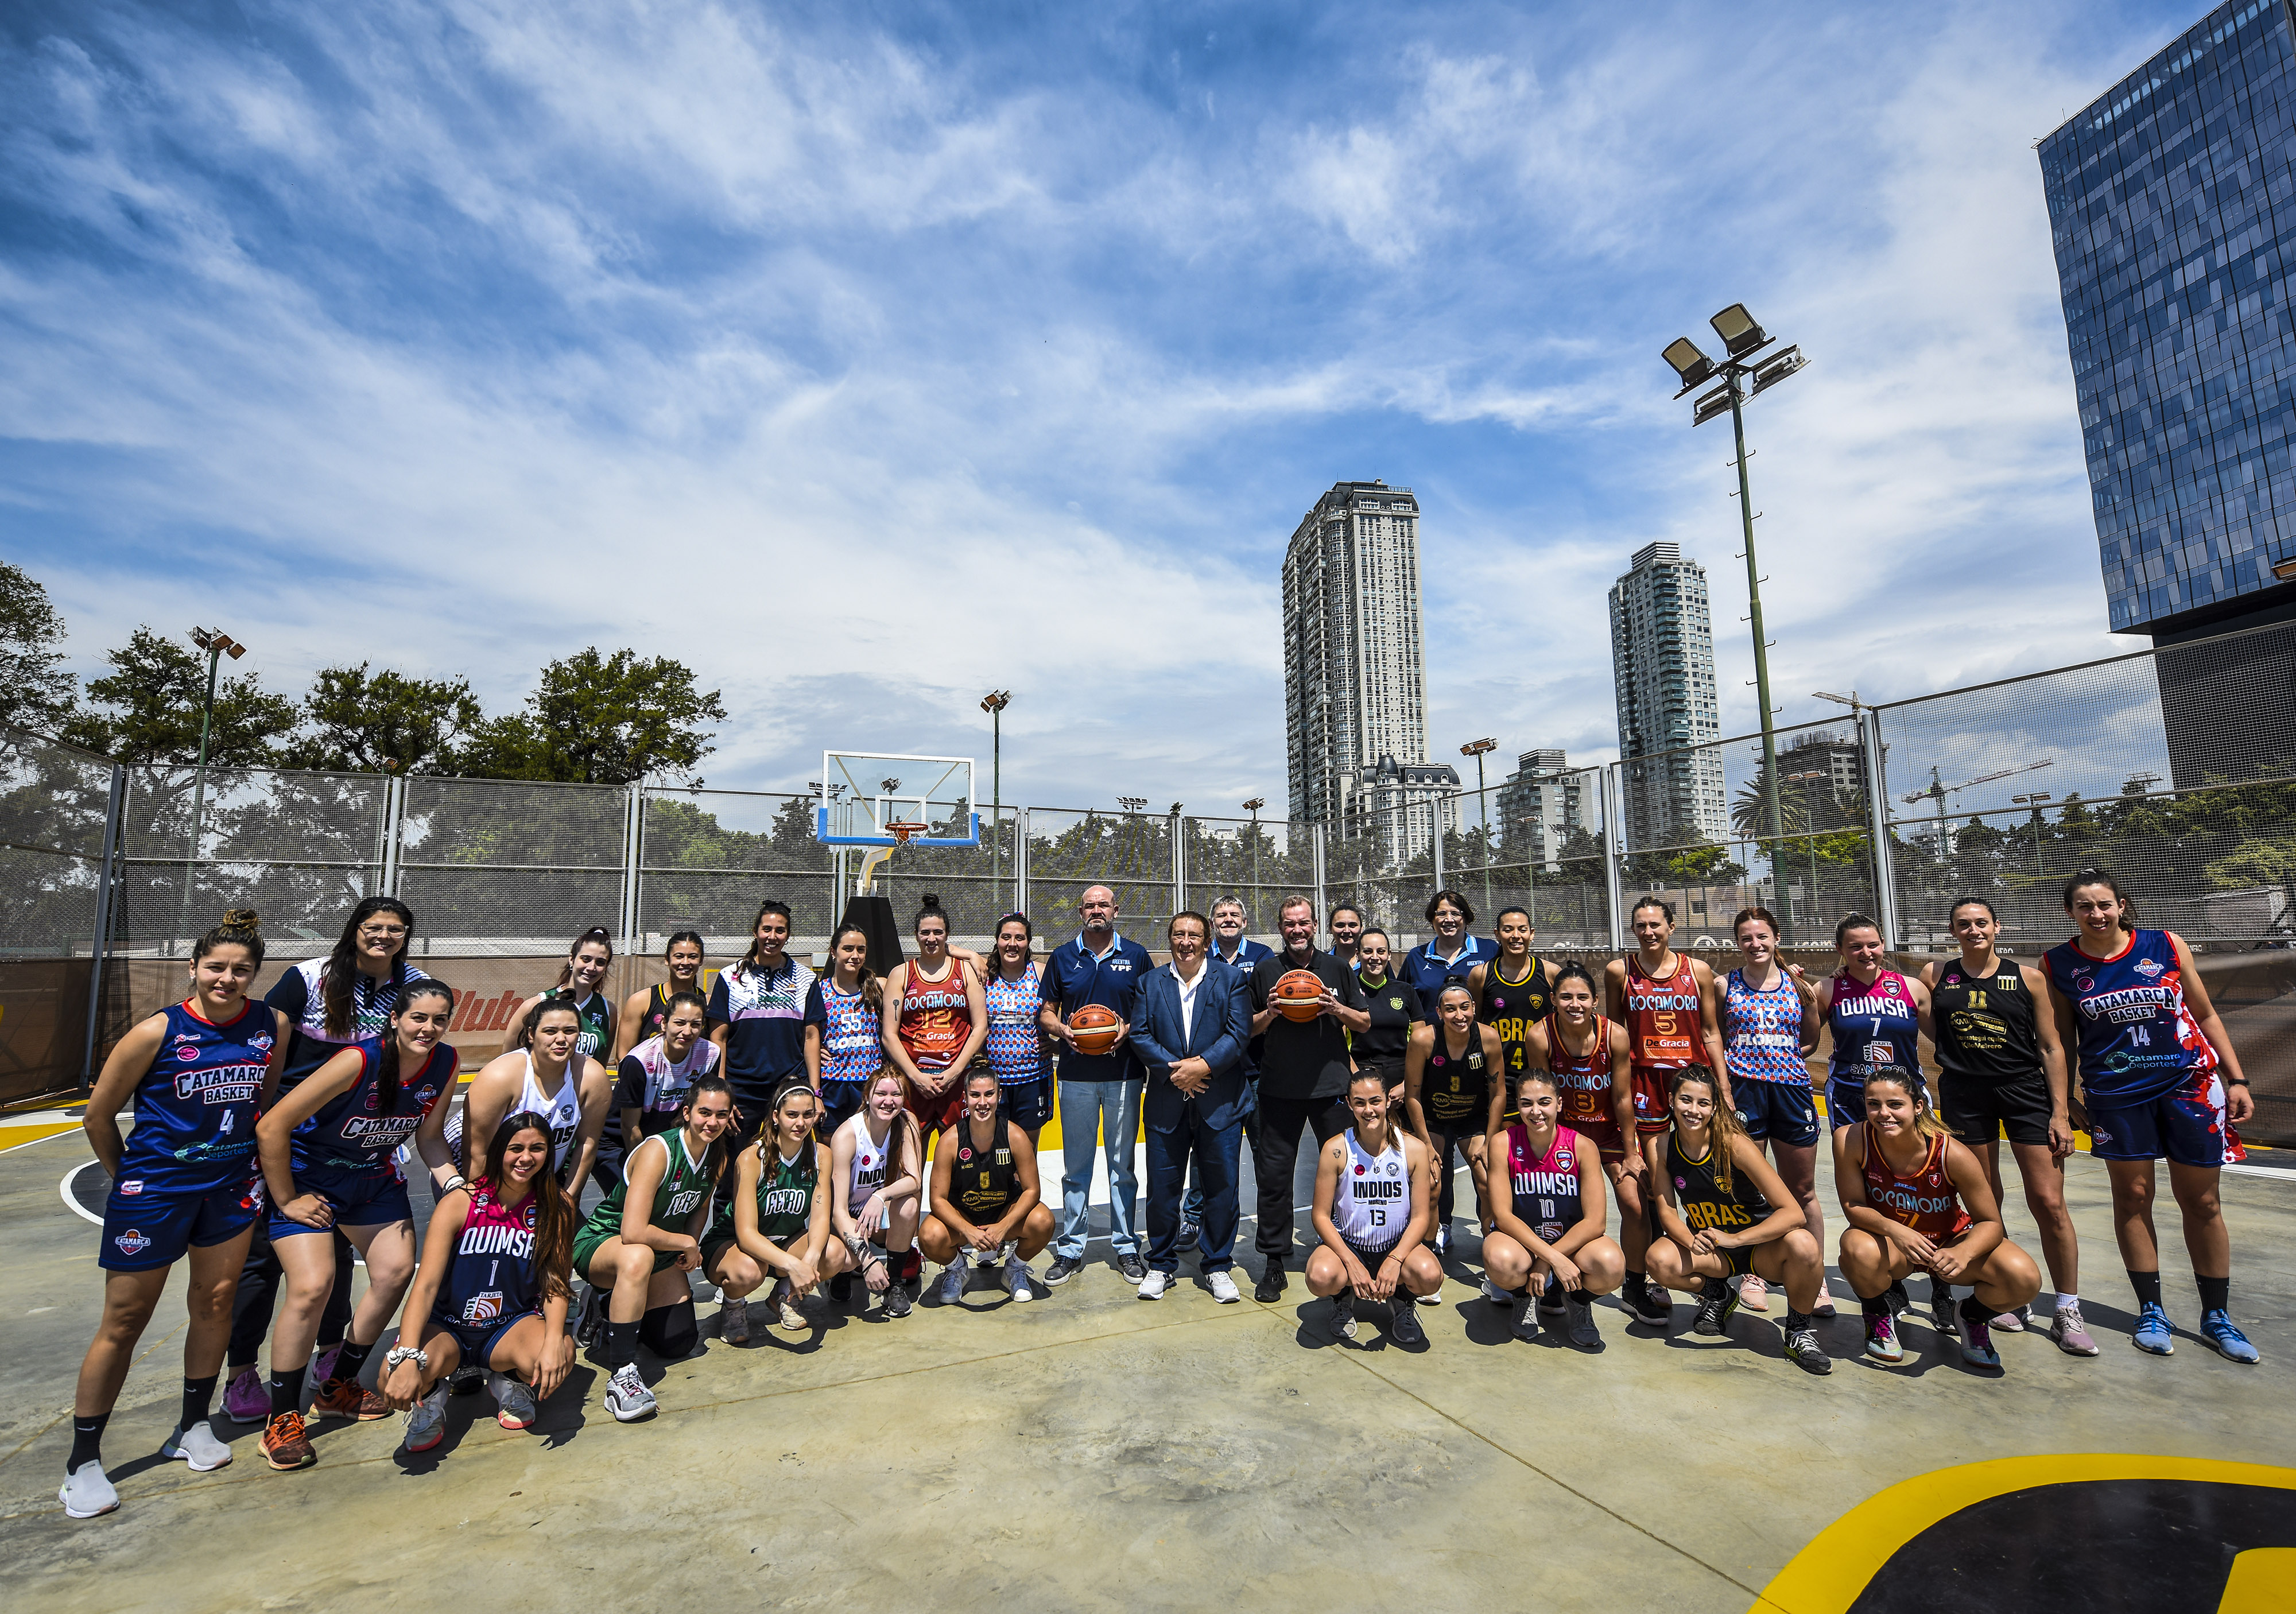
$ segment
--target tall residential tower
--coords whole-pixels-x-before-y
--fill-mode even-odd
[[[1283,575],[1289,811],[1293,821],[1335,823],[1383,764],[1409,767],[1425,763],[1427,706],[1418,561],[1418,505],[1411,491],[1374,481],[1336,483],[1307,513],[1290,539]]]
[[[1675,543],[1653,543],[1638,551],[1609,594],[1618,733],[1624,775],[1626,824],[1629,848],[1641,849],[1727,840],[1729,830],[1722,757],[1710,742],[1719,738],[1718,700],[1705,572],[1696,561],[1683,559]]]

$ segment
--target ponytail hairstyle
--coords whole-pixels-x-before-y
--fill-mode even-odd
[[[944,927],[945,938],[953,933],[953,926],[946,911],[942,907],[938,893],[928,892],[923,895],[921,905],[913,921],[912,932],[914,938],[917,930],[929,919],[938,918]]]
[[[786,927],[793,928],[790,908],[786,904],[776,899],[768,898],[760,903],[750,926],[750,938],[747,950],[736,967],[745,972],[752,972],[759,966],[758,944],[755,934],[758,927],[767,914],[778,914],[783,921]]]
[[[2076,872],[2066,882],[2062,889],[2062,906],[2070,914],[2077,890],[2086,887],[2102,885],[2112,892],[2120,906],[2120,927],[2122,932],[2133,934],[2137,923],[2135,901],[2120,886],[2113,875],[2101,867],[2090,864]]]
[[[570,1297],[570,1252],[577,1212],[556,1173],[554,1161],[535,1173],[531,1191],[537,1208],[534,1262],[545,1298],[562,1295]],[[497,1127],[489,1143],[487,1156],[490,1167],[498,1174],[509,1143],[521,1132],[530,1130],[539,1133],[547,1143],[552,1137],[548,1118],[529,1110],[508,1114]],[[500,1177],[489,1177],[470,1185],[473,1200],[483,1189],[499,1197]]]
[[[575,1014],[578,1024],[580,1014],[571,990],[561,987],[550,989],[541,994],[535,1004],[520,1021],[516,1046],[530,1052],[540,1020],[548,1013],[561,1011]]]
[[[191,959],[195,963],[220,945],[237,945],[246,949],[253,964],[259,969],[263,962],[265,951],[258,912],[250,908],[233,908],[226,911],[218,923],[200,936],[192,946]]]
[[[1593,1001],[1592,1025],[1599,1027],[1603,1019],[1604,990],[1583,963],[1574,958],[1562,963],[1557,969],[1549,993],[1550,1018],[1559,1015],[1558,1001],[1561,987],[1564,982],[1574,979],[1584,982]]]
[[[1925,1141],[1946,1137],[1949,1132],[1934,1110],[1927,1090],[1915,1074],[1898,1067],[1881,1067],[1866,1075],[1862,1084],[1863,1089],[1869,1092],[1877,1084],[1894,1084],[1904,1089],[1915,1105],[1915,1131]]]
[[[1691,1065],[1679,1069],[1671,1081],[1671,1094],[1678,1094],[1685,1086],[1695,1084],[1706,1086],[1714,1103],[1710,1126],[1709,1156],[1718,1189],[1725,1194],[1734,1192],[1731,1146],[1734,1140],[1744,1135],[1742,1127],[1734,1110],[1721,1100],[1719,1086],[1709,1066]]]
[[[1848,935],[1853,930],[1870,929],[1874,930],[1879,938],[1882,935],[1881,928],[1874,919],[1859,912],[1853,911],[1844,915],[1836,927],[1835,938],[1837,951],[1842,950]]]
[[[803,1077],[790,1079],[775,1096],[768,1112],[773,1118],[758,1140],[761,1172],[779,1160],[778,1118],[784,1105],[793,1096],[801,1094],[815,1102],[818,1125],[819,1097]],[[801,1178],[810,1184],[818,1181],[819,1161],[812,1128],[808,1128],[793,1165]],[[715,1081],[715,1076],[701,1079]]]
[[[705,1093],[724,1094],[730,1107],[734,1104],[729,1083],[720,1072],[713,1070],[694,1078],[686,1087],[680,1102],[681,1119],[691,1113],[696,1098]],[[714,1184],[722,1168],[726,1144],[723,1135],[709,1144],[701,1163],[701,1174]]]
[[[324,1028],[331,1037],[343,1037],[353,1027],[358,933],[366,922],[377,914],[391,914],[406,927],[407,934],[400,942],[392,961],[394,975],[402,970],[412,939],[415,919],[410,907],[394,897],[380,896],[366,897],[355,906],[320,973],[320,989],[324,1012]]]
[[[1734,918],[1731,928],[1734,939],[1747,923],[1758,921],[1768,926],[1774,940],[1781,937],[1782,933],[1779,924],[1774,914],[1765,907],[1758,905],[1743,908]]]
[[[456,995],[444,981],[425,978],[410,983],[392,1009],[377,1061],[377,1114],[387,1117],[396,1112],[400,1089],[400,1052],[398,1024],[406,1011],[419,997],[445,997],[451,1020]]]
[[[570,947],[567,961],[562,964],[556,986],[561,988],[568,987],[572,979],[572,961],[586,946],[594,942],[603,946],[610,963],[613,956],[612,935],[604,927],[594,925],[578,936]]]
[[[703,1013],[706,1021],[708,1005],[706,998],[697,991],[682,988],[668,995],[663,1006],[665,1019],[681,1004],[691,1004]]]
[[[1033,962],[1033,927],[1025,913],[1013,912],[1000,915],[991,932],[991,953],[996,954],[1002,931],[1006,925],[1017,923],[1022,928],[1027,947],[1024,952],[1024,964]],[[1001,971],[1002,963],[1000,955],[996,962],[996,969]]]
[[[873,1014],[882,1012],[883,993],[882,983],[867,964],[865,957],[857,975],[857,987],[863,1003]],[[848,934],[860,937],[866,945],[871,939],[865,929],[857,923],[846,922],[840,925],[831,938],[828,949],[833,979],[835,953],[839,944]]]
[[[690,944],[703,951],[706,959],[706,941],[698,931],[690,929],[679,930],[669,935],[665,943],[664,956],[665,962],[671,949],[682,944]]]

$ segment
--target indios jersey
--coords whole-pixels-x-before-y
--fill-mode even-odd
[[[327,1103],[297,1127],[290,1138],[291,1168],[298,1174],[309,1170],[381,1173],[397,1170],[390,1158],[425,1120],[431,1109],[454,1089],[459,1061],[458,1051],[442,1040],[419,1070],[400,1069],[396,1102],[390,1114],[380,1113],[380,1066],[384,1045],[379,1036],[355,1044],[364,1063],[350,1088]]]
[[[1946,1137],[1931,1138],[1923,1159],[1910,1175],[1899,1176],[1885,1158],[1871,1122],[1863,1123],[1863,1176],[1867,1202],[1886,1216],[1935,1242],[1956,1237],[1973,1225],[1946,1168]]]
[[[987,1032],[984,1052],[1001,1085],[1010,1085],[1040,1080],[1046,1074],[1045,1047],[1037,1017],[1043,1003],[1040,965],[1031,960],[1017,980],[1006,980],[1000,968],[993,969],[986,984]]]
[[[244,1185],[254,1174],[256,1106],[277,1037],[278,1016],[266,1004],[248,999],[237,1018],[219,1027],[205,1020],[188,1000],[163,1010],[166,1024],[153,1064],[135,1092],[135,1122],[123,1148],[119,1193],[193,1192]]]
[[[1582,1183],[1576,1147],[1578,1134],[1568,1126],[1558,1126],[1546,1152],[1533,1156],[1527,1127],[1519,1123],[1506,1128],[1507,1166],[1514,1215],[1541,1240],[1551,1244],[1581,1219]],[[1608,1086],[1607,1036],[1603,1038],[1606,1092]]]
[[[849,1210],[857,1214],[871,1194],[884,1184],[897,1132],[890,1128],[885,1141],[877,1143],[868,1131],[865,1117],[857,1117],[854,1125],[855,1143],[849,1181]],[[897,1128],[899,1124],[898,1118],[893,1125]]]
[[[1831,1077],[1858,1083],[1875,1070],[1897,1067],[1920,1077],[1918,1012],[1910,983],[1901,972],[1884,967],[1870,986],[1857,981],[1847,970],[1838,971],[1832,979],[1828,1020],[1833,1044],[1829,1065]]]
[[[1701,995],[1691,959],[1677,952],[1673,973],[1659,979],[1644,974],[1637,954],[1625,959],[1624,1016],[1631,1061],[1637,1071],[1673,1070],[1702,1061],[1700,1048],[1702,1035]]]
[[[1391,1133],[1385,1151],[1374,1157],[1363,1150],[1352,1126],[1342,1135],[1346,1149],[1330,1215],[1336,1229],[1349,1243],[1365,1249],[1382,1249],[1398,1241],[1413,1215],[1411,1179],[1400,1139]]]
[[[431,1315],[437,1322],[481,1327],[537,1310],[541,1284],[534,1257],[538,1208],[531,1192],[514,1211],[499,1201],[492,1181],[483,1180],[471,1186],[471,1202],[449,1270],[441,1284]]]
[[[2137,930],[2111,959],[2093,959],[2071,941],[2048,950],[2043,963],[2052,984],[2073,1004],[2083,1092],[2090,1102],[2122,1106],[2164,1094],[2217,1067],[2218,1058],[2186,1005],[2174,939],[2165,930]]]
[[[1808,1084],[1808,1071],[1801,1053],[1802,1003],[1793,980],[1778,969],[1770,987],[1758,990],[1747,983],[1741,970],[1733,969],[1725,979],[1720,1023],[1729,1079]]]
[[[638,1155],[649,1146],[660,1146],[667,1154],[667,1167],[656,1189],[648,1218],[652,1226],[668,1232],[685,1232],[691,1215],[708,1200],[713,1184],[701,1160],[698,1160],[688,1151],[684,1127],[644,1140],[632,1153],[630,1167],[635,1167]],[[604,1200],[592,1211],[582,1230],[585,1234],[601,1238],[620,1233],[627,1180],[617,1181]]]
[[[906,970],[896,1035],[919,1071],[937,1072],[947,1069],[961,1052],[972,1031],[964,966],[950,959],[943,980],[926,980],[918,963],[912,960]]]

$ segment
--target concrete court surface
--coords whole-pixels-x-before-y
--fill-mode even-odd
[[[479,1595],[534,1608],[887,1607],[923,1595],[940,1606],[1005,1610],[1425,1607],[1744,1610],[1815,1534],[1882,1487],[1952,1465],[2042,1454],[2118,1453],[2288,1464],[2296,1446],[2296,1176],[2226,1176],[2223,1189],[2236,1246],[2234,1313],[2266,1354],[2260,1367],[2234,1367],[2184,1332],[2173,1359],[2146,1358],[2127,1344],[2128,1289],[2112,1249],[2103,1167],[2077,1157],[2069,1181],[2084,1241],[2086,1308],[2104,1355],[2076,1361],[2037,1336],[2005,1339],[2000,1379],[1974,1376],[1909,1317],[1916,1358],[1892,1371],[1863,1363],[1854,1301],[1823,1334],[1840,1362],[1831,1379],[1809,1379],[1779,1356],[1777,1316],[1741,1314],[1725,1342],[1693,1340],[1684,1304],[1667,1340],[1602,1306],[1600,1353],[1514,1342],[1468,1281],[1447,1284],[1421,1352],[1385,1344],[1370,1306],[1357,1343],[1334,1344],[1296,1276],[1282,1304],[1218,1307],[1192,1282],[1148,1305],[1104,1262],[1025,1307],[980,1286],[957,1316],[925,1305],[901,1323],[837,1310],[808,1337],[768,1331],[660,1371],[659,1418],[620,1427],[602,1413],[597,1370],[581,1362],[532,1435],[501,1431],[485,1396],[456,1399],[447,1446],[421,1460],[396,1455],[401,1421],[320,1427],[318,1467],[283,1475],[262,1468],[252,1430],[217,1421],[238,1461],[209,1476],[150,1456],[172,1423],[181,1364],[180,1282],[168,1293],[106,1437],[123,1509],[100,1521],[67,1520],[56,1502],[74,1374],[98,1309],[94,1227],[62,1204],[59,1181],[86,1152],[70,1134],[0,1153],[0,1209],[12,1233],[0,1292],[0,1553],[12,1610],[341,1609]],[[2065,1585],[2065,1608],[2151,1608],[2106,1572]],[[2198,1320],[2169,1212],[2166,1292],[2180,1324]],[[2037,1249],[2012,1177],[2012,1234]]]

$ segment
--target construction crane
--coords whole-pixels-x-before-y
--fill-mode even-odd
[[[1942,785],[1939,771],[1933,766],[1931,784],[1925,789],[1906,794],[1901,799],[1908,805],[1930,799],[1935,799],[1938,816],[1938,854],[1940,863],[1946,859],[1950,850],[1947,821],[1947,799],[1951,795],[1970,788],[2053,766],[2054,758],[2046,758],[1978,776],[1949,787]]]

